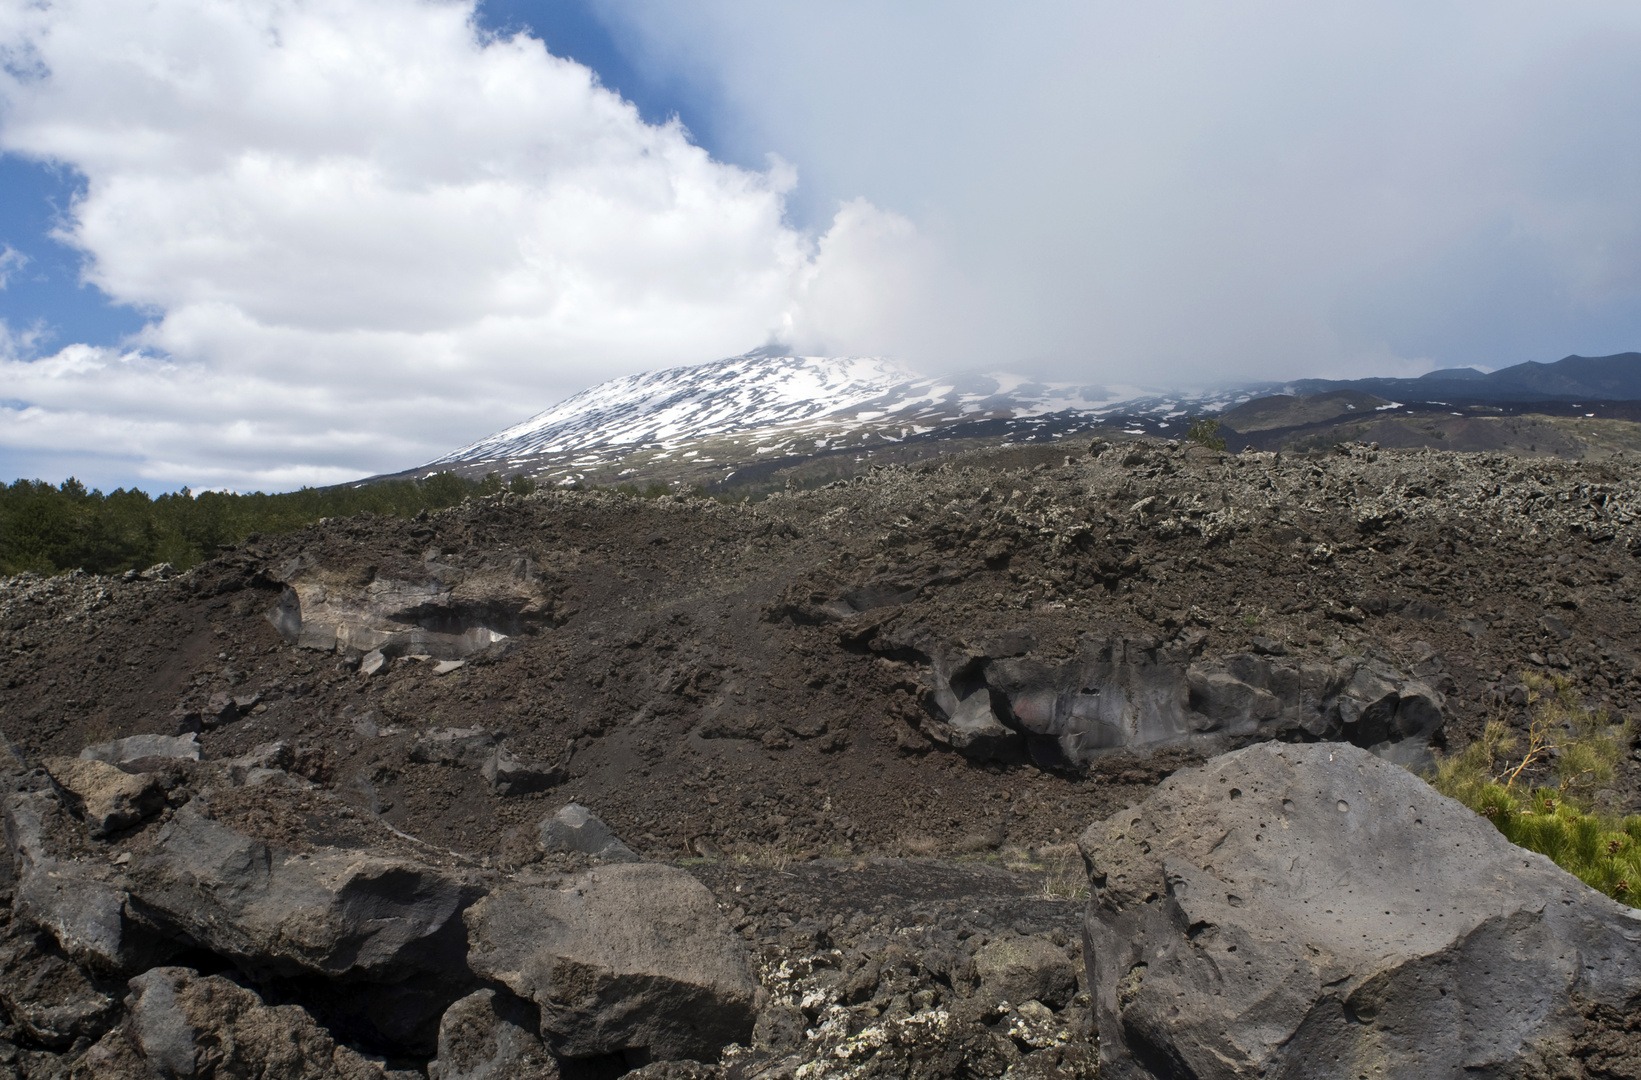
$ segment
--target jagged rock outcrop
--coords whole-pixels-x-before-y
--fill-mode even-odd
[[[443,660],[460,659],[495,647],[533,623],[554,623],[554,591],[528,557],[513,554],[469,569],[443,562],[437,549],[429,551],[418,574],[398,577],[372,575],[367,582],[329,570],[307,552],[289,560],[269,576],[286,587],[266,617],[287,641],[302,648],[326,652],[340,650],[386,657],[421,655]]]
[[[889,637],[886,647],[908,650],[926,661],[930,705],[939,716],[922,725],[926,735],[976,759],[1031,760],[1042,766],[1080,767],[1107,753],[1183,746],[1211,753],[1267,739],[1348,742],[1415,769],[1430,764],[1430,746],[1443,727],[1444,694],[1382,662],[1360,657],[1317,659],[1244,652],[1218,656],[1199,656],[1204,635],[1187,629],[1167,639],[1086,636],[1079,654],[1066,660],[1034,657],[1028,634],[1002,635],[973,647],[943,642],[916,624]]]
[[[196,795],[115,861],[93,843],[106,832],[89,796],[78,810],[47,789],[15,793],[5,802],[7,831],[18,866],[17,909],[27,918],[50,931],[71,954],[92,958],[111,969],[136,971],[152,963],[158,946],[208,948],[249,972],[393,981],[418,973],[446,974],[460,969],[463,940],[459,913],[479,892],[474,880],[405,857],[354,848],[320,846],[303,837],[288,846],[269,842],[213,817],[211,799]],[[272,813],[277,813],[278,782],[265,783]],[[285,778],[300,796],[303,782]],[[71,762],[75,768],[103,763]]]
[[[48,788],[14,792],[4,798],[4,824],[16,875],[13,907],[16,918],[49,932],[70,957],[95,969],[131,973],[163,961],[177,950],[178,945],[156,934],[129,914],[123,869],[93,847],[89,838],[56,793]]]
[[[84,1058],[96,1076],[375,1076],[377,1067],[333,1042],[343,1037],[434,1058],[434,1073],[446,1080],[557,1075],[557,1058],[628,1052],[644,1060],[707,1059],[751,1032],[760,990],[748,956],[700,882],[674,867],[642,863],[586,808],[571,804],[542,824],[543,847],[614,864],[571,878],[504,879],[427,862],[403,852],[410,839],[358,816],[335,797],[284,771],[297,755],[278,741],[227,761],[204,762],[146,754],[119,766],[95,756],[48,758],[46,770],[29,770],[7,754],[6,831],[17,873],[13,921],[0,936],[0,1001],[28,1039],[58,1049],[103,1038]],[[163,964],[204,951],[236,972],[232,979]],[[470,753],[471,731],[429,740],[430,755]],[[270,987],[304,1008],[265,1006],[258,993]],[[129,998],[116,988],[130,976]]]
[[[729,1042],[745,1042],[752,1032],[760,989],[743,942],[731,932],[709,891],[681,869],[657,864],[618,864],[587,871],[556,886],[523,882],[502,886],[472,906],[465,915],[471,942],[469,961],[474,971],[540,1006],[541,1031],[555,1052],[571,1059],[627,1052],[644,1058],[712,1060]]]
[[[200,746],[196,733],[187,733],[176,736],[146,734],[127,737],[85,747],[80,753],[80,760],[106,762],[118,765],[150,759],[200,760]]]
[[[1087,956],[1101,1044],[1102,1075],[1110,1078],[1290,1076],[1355,1078],[1361,1075],[1530,1077],[1581,1073],[1567,1066],[1574,1039],[1598,1010],[1631,1011],[1641,978],[1641,914],[1589,889],[1546,859],[1510,844],[1488,822],[1402,769],[1353,746],[1262,744],[1171,776],[1143,803],[1087,828],[1080,840],[1093,888],[1086,921]]]
[[[88,769],[109,770],[124,782],[151,781],[155,773],[126,774],[106,763],[63,758],[52,761],[66,779],[64,796],[46,785],[11,794],[5,801],[6,828],[17,870],[14,911],[21,924],[45,930],[70,960],[107,975],[134,975],[191,950],[205,949],[254,980],[308,980],[331,1021],[359,1035],[430,1052],[438,1014],[474,983],[465,963],[466,940],[459,914],[483,889],[475,877],[433,866],[385,848],[317,843],[314,833],[346,827],[351,811],[277,769],[237,761],[197,766],[211,782],[204,793],[175,789],[186,801],[112,850],[97,791],[75,795]],[[255,797],[242,802],[253,818],[288,837],[281,843],[214,816],[223,799],[232,805],[236,784]],[[278,759],[279,744],[247,759]]]

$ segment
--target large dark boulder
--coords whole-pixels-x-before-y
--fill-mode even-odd
[[[32,991],[0,963],[0,1001],[28,999],[28,1008],[12,1012],[39,1042],[93,1033],[103,1017],[93,983],[57,966],[55,951],[99,980],[131,976],[195,950],[205,950],[262,985],[277,985],[309,1004],[338,1035],[432,1055],[439,1018],[453,1000],[474,988],[461,912],[484,888],[476,875],[428,864],[387,844],[370,844],[368,823],[358,829],[359,846],[320,843],[297,818],[284,819],[297,830],[279,843],[212,817],[212,798],[199,796],[125,840],[126,853],[104,842],[108,815],[94,809],[101,788],[81,781],[96,780],[144,779],[100,762],[53,759],[65,778],[82,789],[15,791],[1,803],[17,874],[13,905],[17,927],[40,929],[50,938],[39,955],[26,957],[38,972],[53,972],[50,983]],[[267,809],[281,796],[311,796],[320,817],[341,806],[276,770],[263,769],[255,790]],[[214,774],[223,782],[235,771],[231,763]]]
[[[65,1049],[81,1038],[97,1039],[115,1021],[122,992],[112,980],[96,980],[63,955],[51,935],[12,923],[0,937],[0,1007],[28,1040],[53,1049]]]
[[[1641,915],[1584,886],[1544,857],[1511,845],[1491,824],[1406,771],[1351,745],[1260,744],[1174,774],[1139,805],[1089,827],[1079,839],[1093,886],[1084,933],[1105,1078],[1583,1076],[1572,1054],[1588,1019],[1604,1012],[1633,1013],[1641,976]]]
[[[250,1077],[266,1080],[381,1080],[385,1075],[379,1066],[336,1041],[298,1005],[267,1006],[258,994],[222,976],[202,976],[187,967],[159,967],[130,980],[129,1021],[103,1048],[109,1061],[139,1057],[149,1076],[179,1080]]]
[[[748,1041],[755,1021],[760,989],[747,950],[719,913],[711,891],[684,871],[661,864],[606,865],[558,884],[519,882],[500,887],[466,911],[472,970],[540,1006],[541,1033],[560,1057],[582,1058],[621,1053],[657,1059],[713,1060],[727,1043]]]
[[[293,850],[269,843],[210,818],[196,802],[178,810],[150,847],[131,863],[122,882],[140,916],[168,936],[203,946],[254,975],[317,976],[386,982],[421,973],[441,974],[461,971],[464,942],[460,913],[477,894],[477,887],[456,874],[406,857],[342,847]]]
[[[453,1003],[442,1017],[438,1028],[437,1057],[427,1065],[429,1080],[557,1080],[559,1073],[557,1063],[538,1037],[539,1011],[533,1004],[504,991],[482,988]]]
[[[167,959],[178,948],[130,915],[124,871],[90,843],[87,827],[76,819],[53,790],[19,790],[4,797],[3,812],[6,837],[16,874],[12,911],[21,922],[48,931],[71,958],[101,971],[131,973]]]

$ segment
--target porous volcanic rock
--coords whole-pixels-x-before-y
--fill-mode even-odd
[[[1087,953],[1105,1077],[1543,1076],[1569,1074],[1575,1042],[1596,1010],[1630,1011],[1641,979],[1641,914],[1589,889],[1545,858],[1512,845],[1490,823],[1403,770],[1352,746],[1260,744],[1175,773],[1138,806],[1089,827],[1079,838],[1093,889],[1086,921]]]
[[[557,1054],[573,1059],[634,1051],[658,1059],[713,1060],[727,1043],[747,1041],[753,1029],[760,988],[746,949],[725,922],[710,891],[682,870],[656,864],[619,864],[588,871],[556,886],[521,882],[500,887],[466,911],[471,944],[468,960],[475,972],[540,1005],[541,1030]]]

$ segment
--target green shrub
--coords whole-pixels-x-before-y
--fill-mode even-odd
[[[1226,440],[1218,435],[1219,420],[1211,418],[1193,420],[1186,434],[1187,441],[1220,451],[1226,450],[1227,446]]]
[[[651,482],[643,489],[638,488],[635,483],[627,482],[615,486],[612,490],[630,497],[652,500],[662,498],[672,494],[672,489],[665,484],[658,482]],[[594,485],[590,490],[603,490]]]
[[[1621,818],[1603,809],[1601,801],[1613,779],[1615,767],[1633,731],[1628,723],[1614,723],[1605,712],[1584,709],[1566,679],[1522,672],[1528,691],[1529,722],[1524,742],[1501,718],[1487,722],[1481,735],[1460,754],[1439,758],[1436,770],[1427,777],[1435,788],[1488,818],[1509,841],[1546,856],[1590,886],[1625,903],[1635,904],[1641,893],[1641,814]]]
[[[495,472],[476,483],[447,471],[416,481],[390,481],[275,494],[203,492],[196,496],[187,490],[153,497],[139,490],[118,489],[108,494],[88,489],[73,477],[58,486],[37,480],[0,484],[0,575],[29,571],[49,575],[77,568],[100,574],[116,574],[166,561],[183,570],[256,533],[275,534],[293,531],[325,517],[349,517],[362,512],[404,517],[455,505],[467,498],[506,490],[528,495],[535,483],[520,475],[505,484]]]

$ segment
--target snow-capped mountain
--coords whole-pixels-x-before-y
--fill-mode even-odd
[[[1213,394],[1167,395],[1138,388],[1039,382],[1007,374],[973,374],[935,378],[919,377],[891,361],[873,357],[806,357],[789,355],[779,347],[768,347],[719,361],[628,376],[593,386],[522,422],[452,452],[429,465],[497,461],[607,447],[653,446],[664,448],[715,436],[783,429],[805,433],[872,425],[920,428],[968,419],[1025,418],[1073,411],[1099,417],[1119,414],[1162,417],[1220,409],[1249,397],[1246,388]]]
[[[525,474],[549,483],[619,482],[687,469],[698,483],[721,483],[777,460],[846,453],[875,453],[874,448],[923,440],[1044,441],[1115,421],[1145,434],[1182,435],[1186,417],[1221,411],[1271,387],[1246,386],[1192,394],[1170,394],[1140,387],[1041,382],[1003,372],[921,377],[884,358],[795,356],[781,346],[772,346],[723,360],[623,377],[593,386],[539,414],[402,475],[422,477],[447,468],[473,476]]]
[[[780,354],[785,350],[765,349],[710,363],[631,375],[593,386],[530,419],[461,448],[431,464],[496,459],[605,446],[671,444],[735,432],[810,420],[862,405],[913,379],[912,375],[891,362],[877,358],[796,357]]]
[[[1217,415],[1258,397],[1394,387],[1396,393],[1433,387],[1458,401],[1449,389],[1481,386],[1493,376],[1439,371],[1415,380],[1227,384],[1187,393],[1139,386],[1049,382],[998,372],[925,377],[880,357],[798,356],[780,345],[717,361],[632,375],[596,385],[526,420],[396,477],[421,479],[447,469],[475,479],[492,473],[555,484],[697,487],[717,493],[745,485],[778,483],[781,473],[801,484],[845,476],[870,462],[908,462],[939,454],[1001,443],[1042,443],[1100,432],[1180,438],[1193,417]],[[1573,377],[1598,400],[1618,391],[1588,382],[1595,375],[1611,381],[1641,363],[1641,353],[1601,358],[1570,357],[1555,365],[1519,365],[1534,393],[1561,392]],[[1546,390],[1545,371],[1563,380]],[[1245,415],[1230,425],[1246,435]],[[1515,401],[1521,394],[1511,389],[1499,400]]]

